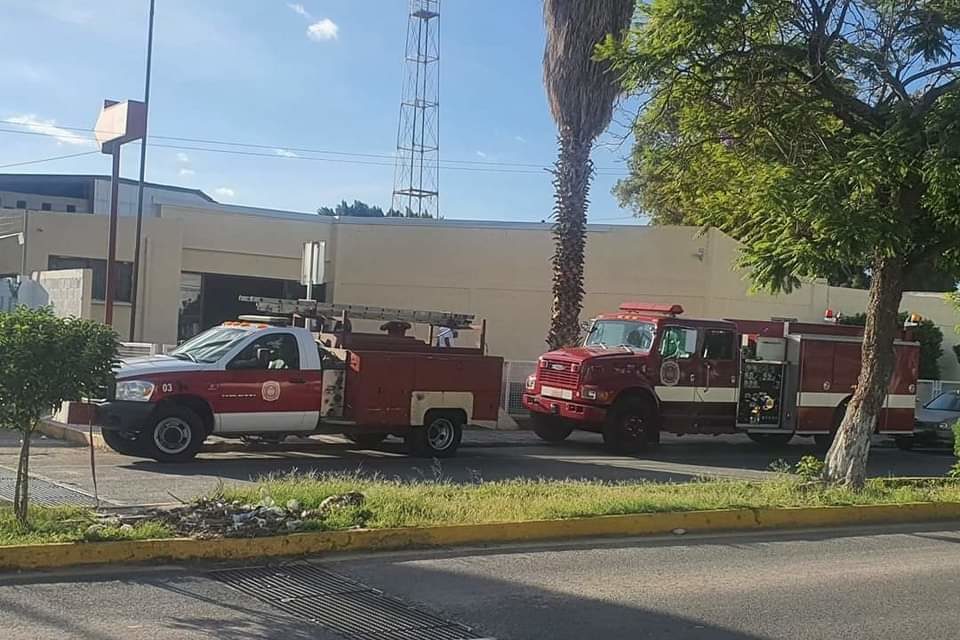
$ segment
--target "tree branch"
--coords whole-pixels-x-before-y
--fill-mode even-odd
[[[903,80],[903,85],[908,86],[912,83],[927,77],[955,69],[960,69],[960,61],[953,61],[914,74]]]
[[[955,78],[949,82],[931,89],[920,99],[914,108],[913,115],[919,117],[926,115],[939,99],[950,92],[960,88],[960,78]]]

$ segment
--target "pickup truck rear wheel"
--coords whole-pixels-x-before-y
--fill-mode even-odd
[[[415,456],[419,457],[442,458],[454,456],[461,442],[464,421],[462,415],[458,412],[451,412],[431,411],[426,415],[424,427],[414,427],[406,437],[406,443],[410,453]]]
[[[160,462],[185,462],[193,459],[199,450],[205,438],[205,433],[202,420],[196,413],[187,407],[173,405],[158,409],[150,426],[141,433],[146,455]]]
[[[623,454],[633,454],[654,448],[659,445],[660,435],[657,412],[652,402],[643,398],[632,398],[620,402],[613,407],[602,432],[604,443],[607,448],[613,452]]]
[[[561,442],[570,436],[574,429],[573,427],[565,423],[560,419],[556,417],[539,414],[533,414],[531,417],[534,431],[539,438],[547,442]]]

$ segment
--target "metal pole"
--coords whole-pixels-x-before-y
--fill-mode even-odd
[[[112,326],[113,321],[116,249],[118,214],[119,178],[121,144],[113,144],[112,153],[111,196],[107,264],[106,269],[105,298],[105,313],[104,320],[105,324]]]
[[[138,305],[138,291],[140,267],[141,245],[143,211],[145,168],[147,145],[147,128],[149,109],[151,74],[154,23],[155,7],[155,0],[150,0],[144,98],[144,124],[143,137],[141,141],[140,168],[138,190],[138,202],[135,237],[135,244],[131,285],[131,305],[129,335],[129,341],[135,341],[135,335]]]
[[[21,253],[21,265],[20,269],[21,279],[25,279],[28,277],[27,270],[27,250],[29,219],[29,213],[25,210],[23,214],[22,239],[23,243]]]

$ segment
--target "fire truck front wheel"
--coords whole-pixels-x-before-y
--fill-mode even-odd
[[[573,432],[574,428],[559,418],[536,413],[531,416],[534,431],[539,438],[547,442],[560,442],[566,439]]]
[[[418,457],[441,458],[454,456],[461,442],[463,427],[465,421],[461,412],[453,411],[429,411],[425,417],[425,424],[421,427],[414,427],[405,438],[410,454]]]
[[[199,450],[205,438],[205,433],[202,420],[195,412],[186,407],[175,405],[159,407],[150,424],[141,434],[146,451],[146,455],[160,462],[185,462],[193,459]]]
[[[620,401],[613,408],[603,429],[602,435],[605,446],[615,453],[628,454],[636,453],[651,449],[659,445],[660,433],[656,408],[650,400],[635,397]]]
[[[785,434],[748,432],[747,436],[754,442],[768,448],[776,448],[786,446],[792,440],[793,434],[789,433]]]

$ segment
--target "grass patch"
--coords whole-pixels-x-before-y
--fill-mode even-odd
[[[65,542],[114,540],[133,540],[172,537],[172,531],[166,525],[149,521],[137,524],[130,529],[123,529],[119,526],[104,525],[89,532],[91,526],[99,522],[94,513],[88,509],[73,507],[33,507],[30,511],[30,527],[24,528],[17,523],[11,506],[0,504],[0,546]]]
[[[255,502],[268,496],[280,504],[296,499],[306,509],[317,508],[326,497],[354,491],[364,493],[366,500],[362,507],[345,508],[310,526],[317,529],[341,529],[355,527],[384,528],[505,522],[610,515],[743,508],[893,504],[916,502],[960,502],[960,483],[932,480],[927,483],[899,483],[889,480],[870,481],[862,492],[826,487],[794,478],[755,482],[714,480],[679,484],[665,484],[649,482],[611,483],[585,481],[517,480],[462,485],[441,481],[407,482],[366,478],[350,475],[290,475],[264,477],[255,487],[227,487],[222,490],[225,499]]]

